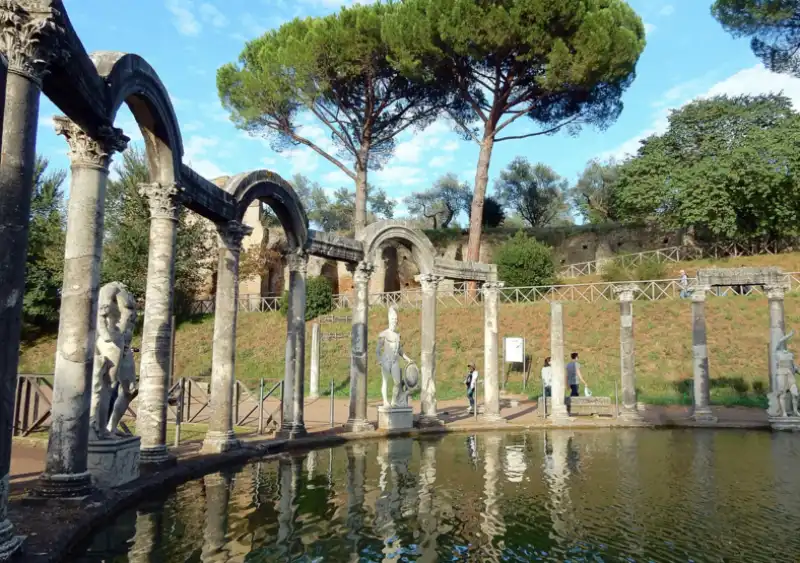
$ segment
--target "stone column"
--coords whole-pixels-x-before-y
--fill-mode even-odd
[[[499,298],[499,290],[504,286],[503,282],[488,282],[483,285],[483,294],[485,322],[484,331],[484,419],[489,422],[499,422],[504,421],[500,415],[499,386],[498,332]]]
[[[550,302],[551,320],[551,364],[552,382],[551,391],[552,397],[550,415],[554,421],[561,421],[568,420],[568,413],[565,402],[566,388],[566,374],[564,358],[564,338],[563,315],[563,305],[559,302]]]
[[[177,185],[164,185],[155,183],[140,185],[140,192],[148,199],[151,213],[147,281],[146,288],[137,420],[137,432],[141,437],[141,464],[146,465],[160,465],[171,461],[166,445],[167,395],[171,366],[170,357],[175,268],[175,250],[180,204],[180,190]]]
[[[283,396],[283,420],[278,436],[293,439],[306,435],[304,418],[305,336],[306,292],[306,276],[308,257],[303,251],[294,251],[286,257],[290,275],[289,299],[287,317],[287,335],[285,361],[285,372]]]
[[[104,128],[102,139],[93,139],[67,118],[58,116],[55,120],[56,133],[65,137],[70,148],[71,176],[68,209],[64,268],[51,416],[52,421],[48,444],[46,468],[36,491],[43,496],[58,497],[82,496],[91,489],[91,478],[87,468],[90,404],[95,348],[97,307],[102,251],[105,193],[111,154],[125,150],[128,140],[119,129]]]
[[[641,420],[637,408],[636,381],[635,376],[635,346],[633,326],[633,313],[632,304],[635,292],[638,288],[634,283],[614,287],[614,291],[620,302],[620,362],[621,372],[622,406],[620,417],[630,420]]]
[[[422,294],[421,327],[421,411],[419,421],[420,426],[437,426],[443,424],[437,414],[436,385],[435,381],[436,371],[436,324],[437,290],[439,283],[445,278],[429,274],[425,274],[417,277],[421,285]]]
[[[769,385],[770,392],[774,392],[776,388],[777,376],[777,360],[775,352],[779,342],[785,333],[784,304],[785,286],[781,284],[764,286],[767,295],[769,306],[770,337],[769,358],[769,364],[770,368],[769,373],[770,378]]]
[[[691,288],[692,310],[692,339],[694,406],[693,418],[698,421],[715,422],[716,420],[710,408],[710,393],[709,370],[705,315],[705,307],[706,293],[709,288],[705,286],[696,286]]]
[[[218,453],[238,448],[240,444],[235,437],[233,415],[234,388],[235,384],[236,329],[239,282],[239,260],[243,238],[252,232],[251,228],[238,221],[231,221],[216,225],[219,237],[217,280],[212,358],[211,389],[210,407],[211,411],[208,428],[203,444],[203,452]]]
[[[360,432],[374,430],[374,426],[368,421],[367,414],[368,333],[368,314],[369,310],[368,293],[370,276],[373,270],[372,264],[367,262],[361,262],[355,268],[353,275],[354,291],[354,301],[352,315],[351,345],[350,393],[349,416],[346,426],[348,432]]]
[[[0,164],[0,228],[2,232],[0,250],[0,560],[9,559],[22,545],[22,538],[14,535],[14,529],[7,517],[7,509],[14,412],[14,399],[16,390],[28,239],[29,214],[32,194],[41,85],[48,66],[58,51],[53,48],[64,30],[55,26],[53,8],[43,6],[32,12],[16,3],[6,2],[0,4],[0,50],[8,63],[2,129],[2,158]]]
[[[321,339],[320,323],[314,323],[312,326],[311,353],[310,364],[310,391],[309,396],[311,399],[315,399],[319,398],[320,351]]]

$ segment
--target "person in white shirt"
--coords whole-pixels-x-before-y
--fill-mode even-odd
[[[468,374],[465,380],[465,383],[467,387],[467,394],[470,404],[468,411],[469,413],[473,413],[475,409],[475,401],[474,397],[475,391],[475,387],[478,377],[478,372],[476,369],[474,364],[468,364]]]
[[[544,359],[544,364],[541,370],[541,376],[544,388],[545,397],[551,397],[552,374],[551,359],[552,358],[548,357]]]

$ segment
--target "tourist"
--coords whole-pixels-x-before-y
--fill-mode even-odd
[[[587,385],[582,376],[578,359],[578,353],[574,351],[571,355],[571,361],[566,365],[567,379],[567,383],[571,390],[570,395],[572,397],[579,397],[579,388],[578,381],[582,382],[585,387]]]
[[[474,363],[468,365],[468,373],[465,382],[467,389],[467,394],[470,406],[467,412],[471,414],[475,412],[475,400],[474,396],[475,392],[475,387],[478,376],[478,372],[475,367]]]
[[[689,294],[688,285],[688,277],[684,269],[680,270],[680,297],[683,299],[687,298]]]
[[[551,360],[550,356],[544,359],[544,364],[541,370],[541,376],[544,388],[544,397],[551,397],[552,373]]]

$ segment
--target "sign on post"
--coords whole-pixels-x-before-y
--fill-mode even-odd
[[[527,372],[525,348],[525,339],[521,337],[504,337],[503,342],[503,351],[504,363],[509,364],[522,364],[523,368],[523,388],[527,387]],[[503,383],[502,387],[504,391],[507,378],[507,371],[504,369]]]

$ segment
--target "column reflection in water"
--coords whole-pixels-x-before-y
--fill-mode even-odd
[[[298,457],[280,458],[278,468],[279,491],[278,510],[278,521],[277,554],[284,560],[289,560],[292,552],[292,547],[295,537],[295,530],[294,526],[297,508],[296,500],[302,473],[302,461]]]
[[[419,541],[419,556],[417,560],[421,563],[433,563],[438,561],[437,550],[438,528],[438,515],[434,498],[434,490],[436,479],[436,460],[437,442],[431,441],[419,441],[421,463],[419,472],[418,515],[418,522],[421,532],[421,537]]]
[[[220,472],[206,475],[203,479],[205,489],[206,505],[206,522],[201,557],[202,563],[227,563],[229,555],[226,545],[226,539],[228,524],[228,507],[230,498],[231,478],[230,474]]]
[[[484,438],[484,510],[481,516],[480,532],[485,538],[485,542],[482,547],[480,561],[501,561],[506,529],[501,512],[502,493],[500,489],[502,480],[502,435],[490,434]]]
[[[571,474],[569,458],[571,446],[572,432],[556,431],[545,435],[545,454],[543,471],[549,495],[547,506],[551,518],[552,526],[550,537],[563,554],[568,547],[570,540],[573,536],[574,524],[574,518],[569,491],[569,478]]]
[[[156,549],[162,542],[162,531],[164,503],[153,503],[137,511],[133,543],[128,554],[128,563],[154,563],[159,560],[156,554]]]
[[[621,516],[625,523],[624,529],[627,533],[623,547],[626,556],[638,559],[644,555],[646,535],[637,508],[642,489],[641,487],[638,450],[638,434],[636,430],[628,429],[621,429],[616,431],[617,442],[618,478],[617,503],[621,505]]]
[[[347,535],[346,540],[350,547],[350,561],[355,562],[360,561],[360,552],[359,541],[364,522],[364,508],[366,461],[366,446],[358,442],[347,446],[347,497],[346,522]]]
[[[695,516],[702,521],[708,522],[714,518],[716,501],[715,494],[714,461],[715,457],[714,446],[714,434],[712,430],[696,429],[692,431],[695,443],[694,455],[691,467],[691,473],[693,480],[693,489],[694,505],[699,513]]]
[[[308,452],[305,462],[307,474],[308,474],[307,478],[310,483],[313,480],[315,475],[317,464],[318,452],[315,450],[311,450],[313,451]]]

